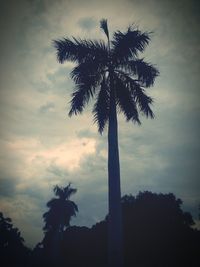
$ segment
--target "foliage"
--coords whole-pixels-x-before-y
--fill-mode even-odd
[[[5,218],[2,212],[0,212],[0,243],[1,261],[4,265],[2,266],[15,266],[16,264],[20,264],[20,266],[24,266],[28,260],[29,254],[30,253],[29,249],[24,246],[24,241],[18,228],[14,228],[12,222],[13,221],[9,218]]]
[[[162,266],[181,267],[186,265],[193,267],[198,266],[199,256],[200,231],[192,228],[193,222],[191,214],[182,210],[182,200],[177,198],[172,193],[166,194],[158,194],[147,191],[144,192],[140,192],[137,196],[129,195],[124,196],[121,201],[123,214],[124,236],[124,258],[125,260],[124,267],[141,266],[159,267]],[[75,226],[69,227],[64,231],[60,249],[61,249],[59,266],[71,266],[76,267],[80,266],[97,267],[102,267],[106,266],[107,252],[107,237],[108,217],[106,216],[105,220],[97,223],[90,228]],[[41,265],[36,264],[35,266],[51,266],[52,262],[48,260],[50,254],[44,254],[44,250],[38,246],[37,249],[37,258],[42,255],[44,256]]]
[[[61,232],[65,229],[63,228],[69,227],[70,223],[71,217],[76,216],[77,211],[78,213],[78,208],[76,204],[72,201],[70,199],[71,196],[76,193],[77,190],[71,187],[71,184],[67,184],[69,185],[65,187],[54,186],[54,192],[57,197],[50,200],[47,204],[47,207],[50,209],[45,213],[43,214],[44,222],[45,222],[44,231],[47,232],[53,230],[57,230]]]
[[[200,231],[191,227],[194,223],[191,214],[182,210],[182,201],[171,194],[158,194],[147,191],[141,192],[136,196],[127,195],[122,198],[122,204],[124,228],[124,248],[125,262],[124,267],[138,266],[145,266],[156,267],[163,266],[180,267],[185,266],[197,267],[199,262],[199,253]],[[0,211],[0,241],[1,263],[6,267],[29,266],[33,267],[54,266],[70,266],[77,267],[81,266],[96,267],[105,267],[107,256],[107,219],[97,223],[90,228],[86,227],[75,226],[67,227],[63,233],[63,238],[59,247],[60,251],[59,256],[55,262],[52,261],[52,256],[48,247],[44,248],[43,243],[38,243],[32,252],[23,245],[23,239],[18,229],[13,227],[12,222],[10,218],[5,218]],[[47,245],[52,246],[49,242]]]
[[[36,255],[41,252],[40,246],[41,245],[44,249],[44,258],[48,259],[46,264],[50,266],[51,265],[56,266],[62,264],[60,263],[61,243],[63,238],[63,234],[64,230],[70,226],[70,221],[73,216],[75,216],[78,211],[78,207],[74,202],[70,200],[70,197],[78,191],[74,188],[72,188],[70,183],[65,187],[60,187],[56,185],[53,190],[57,198],[54,198],[47,202],[47,207],[50,209],[42,215],[45,223],[45,225],[43,229],[45,234],[42,242],[37,248],[34,252]]]
[[[150,33],[146,32],[142,32],[131,26],[125,32],[117,31],[114,33],[112,42],[109,39],[107,20],[103,19],[100,23],[101,28],[105,33],[108,40],[108,45],[102,40],[87,40],[73,37],[53,41],[57,52],[57,57],[59,62],[70,61],[74,62],[78,65],[71,71],[71,76],[75,83],[75,89],[72,95],[70,115],[81,113],[88,102],[92,98],[96,99],[93,110],[94,120],[98,124],[99,132],[102,133],[108,121],[110,109],[111,85],[111,76],[114,80],[115,102],[119,111],[123,112],[127,121],[132,121],[140,124],[139,112],[149,117],[153,118],[154,116],[150,106],[153,101],[151,97],[146,94],[145,89],[153,85],[155,78],[160,74],[155,66],[149,63],[145,62],[143,58],[139,58],[139,53],[144,51],[150,40]]]
[[[182,201],[178,199],[172,194],[157,194],[148,191],[144,192],[141,192],[135,197],[131,195],[122,197],[124,225],[125,252],[126,266],[184,266],[185,264],[188,266],[198,266],[196,265],[198,258],[198,243],[200,240],[200,232],[191,228],[194,222],[190,213],[185,212],[181,209]]]

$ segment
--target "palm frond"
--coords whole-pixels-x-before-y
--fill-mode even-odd
[[[56,196],[61,197],[63,193],[63,188],[58,186],[57,184],[56,186],[54,186],[53,190]]]
[[[135,60],[130,60],[124,64],[125,69],[127,69],[132,72],[131,73],[132,75],[136,75],[137,77],[137,78],[142,86],[149,87],[153,85],[156,77],[159,75],[159,72],[157,68],[151,64],[146,62],[142,59],[137,59]]]
[[[115,32],[114,35],[114,39],[112,42],[113,47],[112,50],[113,58],[114,62],[122,62],[134,57],[138,55],[138,52],[143,52],[150,40],[149,33],[145,32],[143,33],[140,31],[136,29],[129,27],[127,31],[127,32],[124,33],[120,31]]]
[[[57,58],[60,63],[62,63],[67,60],[74,62],[83,62],[88,58],[99,58],[100,61],[107,58],[107,48],[104,42],[103,41],[87,40],[78,39],[73,37],[72,40],[68,38],[66,38],[58,40],[53,40],[53,44],[57,51]]]
[[[71,76],[74,81],[76,85],[76,90],[72,93],[71,108],[69,112],[69,116],[72,116],[73,114],[77,115],[77,114],[82,112],[85,106],[94,95],[95,93],[96,88],[101,84],[102,78],[102,73],[104,73],[104,66],[101,64],[98,65],[95,60],[91,60],[89,59],[82,63],[81,63],[72,70],[71,75]]]
[[[107,22],[107,19],[102,19],[100,22],[100,27],[104,32],[106,35],[109,41],[109,34]]]
[[[101,73],[105,71],[104,70],[105,66],[99,62],[94,59],[92,60],[86,60],[86,61],[79,64],[72,70],[71,74],[71,78],[74,80],[75,84],[84,83],[94,87],[98,85],[101,80]]]
[[[154,118],[154,116],[153,111],[152,111],[150,106],[153,102],[153,99],[145,93],[145,92],[144,88],[141,87],[139,83],[130,77],[126,73],[120,72],[121,73],[117,73],[118,77],[119,77],[123,84],[125,84],[128,89],[130,93],[132,98],[133,98],[136,105],[138,106],[139,110],[140,111],[147,117]]]
[[[130,90],[129,89],[129,84],[125,83],[127,82],[122,80],[116,74],[115,77],[115,82],[116,96],[117,104],[120,109],[124,114],[127,120],[128,121],[132,120],[134,122],[138,122],[136,123],[141,124],[139,118],[139,116],[136,104],[134,98],[133,98]]]
[[[104,41],[102,40],[92,40],[78,39],[73,37],[74,43],[76,46],[79,53],[78,56],[79,57],[78,61],[81,62],[85,61],[87,59],[97,60],[100,62],[108,61],[107,60],[108,56],[108,52],[107,47]]]
[[[71,187],[71,183],[69,183],[67,187],[63,188],[63,192],[64,192],[65,199],[69,199],[71,196],[77,192],[77,189]]]
[[[102,134],[107,122],[108,122],[109,112],[109,97],[110,99],[108,87],[106,81],[105,77],[101,83],[101,87],[95,104],[93,110],[94,118],[94,122],[98,124],[98,131]]]
[[[147,118],[149,117],[153,119],[154,118],[154,114],[150,106],[153,102],[153,99],[145,93],[145,91],[138,83],[134,82],[132,83],[131,84],[132,94],[135,100],[135,101],[138,105],[140,110]]]
[[[69,113],[67,114],[71,117],[73,114],[76,115],[82,113],[83,110],[85,106],[89,101],[90,97],[93,97],[94,93],[94,91],[92,91],[96,88],[91,88],[89,84],[83,83],[81,83],[76,85],[76,89],[72,94],[72,98],[70,102],[71,103],[71,107]]]
[[[78,57],[79,52],[75,43],[69,39],[67,38],[65,38],[61,40],[55,40],[54,39],[53,44],[57,51],[57,58],[59,62],[59,63],[63,63],[66,60],[72,61],[76,61]]]

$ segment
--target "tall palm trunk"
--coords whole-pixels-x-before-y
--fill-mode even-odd
[[[122,261],[123,263],[122,256],[122,223],[121,200],[120,177],[119,155],[118,144],[118,130],[117,117],[115,96],[114,85],[113,80],[112,73],[110,73],[110,112],[109,116],[108,137],[108,172],[109,194],[109,201],[108,236],[108,259],[109,267],[122,267]]]

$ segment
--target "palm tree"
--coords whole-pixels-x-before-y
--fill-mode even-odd
[[[63,235],[65,229],[70,226],[70,221],[73,216],[75,216],[78,211],[78,207],[74,202],[70,200],[70,197],[77,192],[77,189],[72,188],[70,183],[65,187],[60,187],[56,185],[53,190],[57,197],[50,200],[47,204],[47,206],[49,209],[45,214],[44,212],[43,217],[45,224],[43,229],[45,234],[44,238],[42,242],[46,253],[49,259],[55,266],[59,265],[60,256],[61,250],[61,242]]]
[[[69,227],[71,218],[72,216],[76,216],[77,211],[78,213],[78,208],[76,204],[72,201],[70,199],[71,196],[77,192],[77,189],[71,188],[71,184],[69,182],[68,186],[64,187],[60,187],[56,185],[53,190],[54,190],[55,195],[59,198],[54,198],[50,200],[47,204],[48,209],[50,210],[43,214],[44,222],[45,222],[44,231],[47,232],[51,231],[53,232],[55,231],[62,234],[65,228]]]
[[[118,31],[114,32],[113,39],[114,40],[110,41],[107,20],[101,19],[100,26],[107,38],[106,44],[103,40],[89,40],[74,38],[66,38],[54,41],[54,45],[57,50],[57,58],[59,62],[70,61],[77,63],[71,72],[71,76],[75,83],[75,89],[72,94],[71,107],[69,112],[69,116],[76,115],[82,112],[84,108],[91,98],[95,98],[95,102],[93,110],[94,120],[98,125],[98,129],[101,135],[108,124],[108,170],[109,200],[109,221],[108,254],[109,266],[122,266],[122,232],[120,178],[119,152],[118,149],[118,134],[117,111],[124,113],[126,120],[140,124],[139,113],[140,112],[147,117],[155,118],[150,106],[153,103],[152,98],[145,93],[145,89],[153,85],[156,77],[160,74],[154,65],[145,62],[144,59],[138,58],[138,54],[144,51],[150,40],[149,33],[145,32],[143,33],[137,29],[131,26],[124,32]]]

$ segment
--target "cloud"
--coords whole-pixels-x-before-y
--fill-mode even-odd
[[[39,108],[39,112],[42,114],[49,112],[50,112],[54,111],[55,105],[53,102],[48,102],[44,105],[43,105]]]
[[[90,17],[87,17],[79,19],[78,24],[82,29],[86,31],[90,31],[95,28],[96,28],[98,23],[97,22],[94,18]]]
[[[34,176],[38,173],[38,167],[40,171],[43,166],[48,166],[53,163],[70,171],[80,167],[79,165],[82,158],[87,155],[95,153],[96,140],[90,138],[72,139],[64,143],[61,143],[57,145],[51,145],[47,147],[43,144],[38,139],[32,138],[24,138],[22,139],[16,139],[15,141],[7,143],[7,147],[12,155],[18,155],[23,163],[21,167],[21,174],[23,174],[23,177],[27,179]],[[26,168],[23,167],[26,166]]]
[[[10,177],[6,177],[3,173],[1,173],[0,182],[0,200],[3,197],[13,197],[15,195],[16,191],[15,187],[18,182],[18,181],[15,176],[15,178]]]

